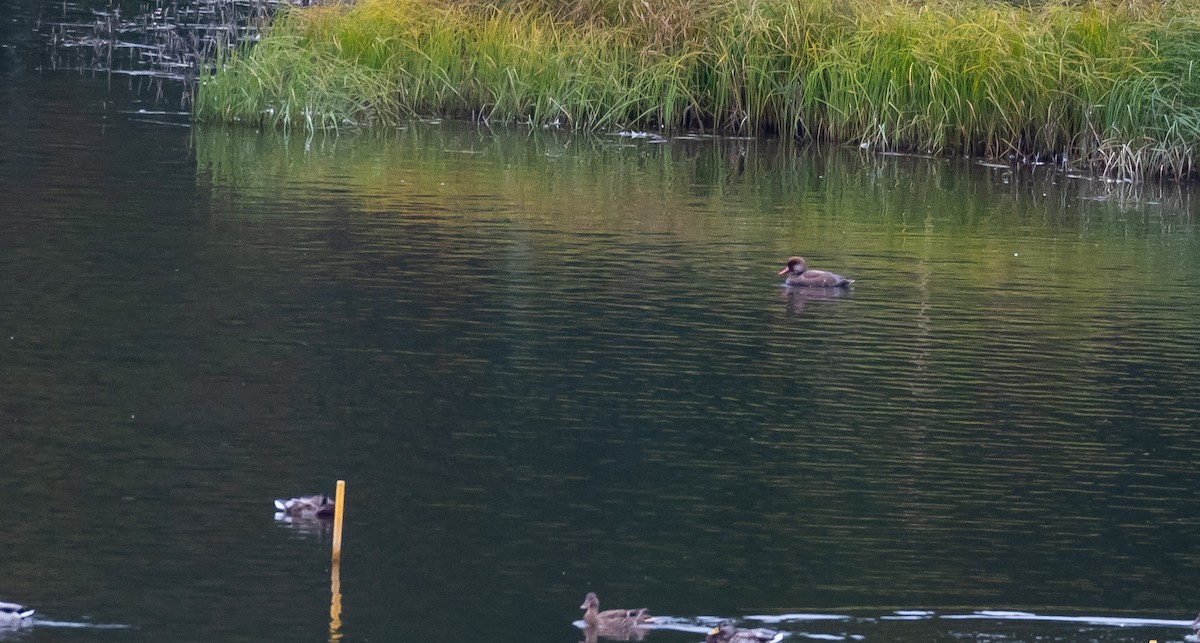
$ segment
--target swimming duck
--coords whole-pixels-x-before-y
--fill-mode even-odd
[[[777,274],[781,275],[788,274],[783,285],[795,287],[808,287],[825,288],[848,287],[856,281],[831,272],[820,270],[809,270],[803,257],[794,256],[789,259],[785,268]]]
[[[299,518],[325,518],[333,516],[335,508],[335,504],[327,495],[304,496],[288,499],[277,499],[273,501],[277,510],[287,516]]]
[[[785,637],[785,633],[763,628],[747,629],[737,629],[733,620],[725,620],[711,630],[706,637],[705,643],[776,643]]]
[[[11,625],[16,624],[30,618],[34,614],[35,610],[16,603],[0,602],[0,625]]]
[[[583,619],[588,627],[595,627],[603,629],[609,629],[632,628],[638,624],[652,621],[653,617],[647,613],[647,608],[627,609],[615,609],[599,611],[599,599],[595,593],[589,591],[579,609],[586,609]]]

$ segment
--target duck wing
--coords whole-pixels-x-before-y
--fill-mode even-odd
[[[597,616],[597,620],[602,623],[606,622],[613,623],[642,623],[651,621],[653,617],[647,613],[648,609],[644,607],[635,609],[611,609],[600,612]]]
[[[628,619],[637,618],[645,615],[648,609],[643,607],[635,609],[611,609],[600,612],[598,616],[603,619]]]
[[[792,286],[816,287],[821,288],[831,288],[847,286],[851,285],[855,281],[838,274],[822,270],[808,270],[801,274],[789,276],[785,283]]]

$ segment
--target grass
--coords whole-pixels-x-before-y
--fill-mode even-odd
[[[283,11],[261,43],[231,53],[199,87],[195,111],[197,120],[261,123],[317,129],[354,124],[389,125],[419,113],[576,128],[682,127],[854,143],[875,149],[1026,159],[1062,159],[1121,178],[1192,178],[1200,130],[1200,83],[1193,68],[1200,55],[1200,5],[1197,0],[1148,2],[1056,2],[1016,6],[989,0],[910,2],[899,0],[656,0],[360,0],[356,3]]]

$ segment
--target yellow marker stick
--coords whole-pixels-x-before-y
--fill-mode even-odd
[[[333,562],[336,563],[340,561],[340,555],[342,536],[342,528],[344,508],[345,488],[345,480],[338,480],[336,489],[335,506],[333,524],[333,534],[332,557]]]
[[[342,637],[340,629],[342,623],[340,618],[341,608],[340,577],[340,555],[345,493],[345,483],[342,479],[337,484],[335,500],[331,573],[330,643],[339,643]]]

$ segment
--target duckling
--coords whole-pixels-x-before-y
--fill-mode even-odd
[[[26,606],[14,603],[0,602],[0,625],[14,625],[19,624],[27,619],[31,618],[35,610]]]
[[[705,643],[777,643],[785,637],[785,633],[763,628],[747,629],[737,629],[733,620],[725,620],[711,630],[706,637]]]
[[[288,499],[277,499],[273,501],[277,510],[287,516],[298,518],[327,518],[333,516],[335,508],[335,504],[327,495],[304,496]]]
[[[595,627],[603,629],[610,629],[631,628],[639,624],[652,621],[653,617],[647,613],[647,608],[629,609],[616,609],[599,611],[599,599],[595,593],[589,592],[580,608],[586,610],[583,619],[588,627]]]

